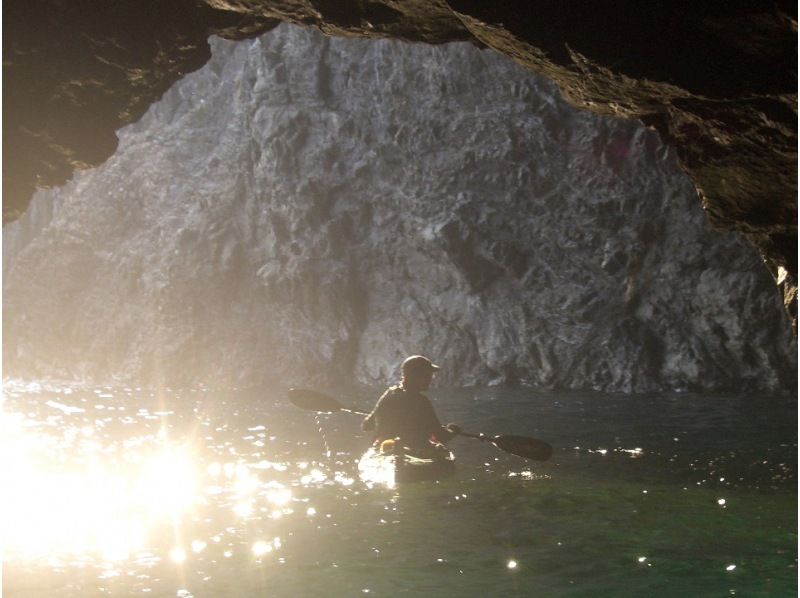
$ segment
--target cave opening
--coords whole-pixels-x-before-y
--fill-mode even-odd
[[[796,4],[594,4],[581,14],[518,2],[385,2],[170,0],[149,3],[33,0],[4,6],[4,28],[25,25],[4,38],[4,215],[11,216],[3,231],[3,382],[0,447],[4,462],[3,592],[9,595],[309,596],[412,595],[796,595],[797,459],[796,343],[762,258],[777,275],[791,315],[796,245],[796,71],[785,45],[796,46]],[[384,445],[354,417],[375,404],[378,385],[395,381],[402,356],[427,352],[442,368],[429,395],[439,416],[466,431],[448,445],[447,467],[424,481],[366,479],[360,464]],[[26,188],[64,183],[68,185],[37,193],[22,217]]]

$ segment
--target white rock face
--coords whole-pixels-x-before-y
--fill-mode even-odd
[[[175,385],[314,385],[358,382],[375,385],[393,379],[404,354],[426,353],[443,366],[440,385],[526,382],[551,387],[622,391],[792,389],[796,379],[796,346],[771,279],[750,247],[737,237],[709,229],[693,190],[655,134],[632,122],[605,120],[567,107],[553,86],[498,56],[464,44],[430,47],[385,41],[328,39],[313,31],[283,25],[262,38],[236,44],[214,39],[211,63],[176,85],[140,122],[120,132],[120,149],[104,166],[78,177],[65,188],[37,196],[38,213],[4,230],[4,375],[76,376]]]

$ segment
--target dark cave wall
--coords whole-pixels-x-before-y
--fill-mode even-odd
[[[796,322],[797,190],[797,5],[787,2],[668,3],[608,2],[574,5],[527,2],[488,3],[475,1],[421,2],[241,1],[237,2],[172,0],[143,2],[86,0],[55,2],[17,0],[4,3],[3,185],[4,221],[14,220],[24,210],[35,187],[63,184],[75,170],[102,163],[116,148],[115,130],[137,119],[172,83],[209,60],[207,37],[213,33],[229,39],[249,38],[285,21],[319,28],[330,35],[385,37],[422,42],[470,41],[510,56],[525,67],[555,80],[565,98],[576,106],[602,114],[636,118],[657,129],[664,141],[675,148],[679,162],[690,178],[713,225],[742,233],[758,250],[780,287],[792,323]]]

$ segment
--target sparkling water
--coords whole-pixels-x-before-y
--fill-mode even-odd
[[[459,460],[456,476],[442,481],[388,488],[367,486],[357,478],[356,461],[371,441],[359,428],[359,417],[343,413],[318,415],[292,407],[281,392],[88,388],[63,384],[5,381],[2,429],[3,596],[393,596],[398,594],[452,596],[794,596],[797,591],[797,417],[795,397],[665,395],[627,396],[496,388],[429,391],[443,422],[458,422],[466,431],[539,437],[555,445],[554,458],[544,463],[524,460],[473,439],[457,438],[450,443]],[[368,409],[380,391],[339,398],[346,404]]]

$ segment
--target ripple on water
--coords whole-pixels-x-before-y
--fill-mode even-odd
[[[1,499],[7,518],[5,585],[22,596],[83,595],[104,591],[114,594],[223,595],[263,593],[266,587],[275,595],[393,593],[401,586],[417,593],[457,591],[459,595],[559,595],[567,588],[597,596],[616,596],[622,587],[634,596],[667,587],[666,595],[765,592],[789,596],[796,587],[795,430],[784,426],[785,412],[743,420],[730,404],[705,427],[697,423],[697,401],[693,401],[683,430],[674,403],[626,404],[620,399],[599,397],[594,427],[571,426],[569,396],[559,396],[557,410],[547,395],[505,397],[499,389],[488,390],[495,431],[546,437],[560,448],[550,463],[527,462],[466,440],[454,441],[461,468],[451,480],[396,489],[367,488],[355,477],[355,462],[368,440],[359,436],[358,421],[339,415],[315,418],[241,394],[185,393],[180,397],[133,388],[61,389],[54,384],[17,384],[6,393],[0,443],[11,486]],[[472,390],[439,397],[441,411],[475,429],[485,426],[483,396]],[[582,423],[591,407],[585,400],[581,407]],[[653,419],[665,424],[653,435]]]

